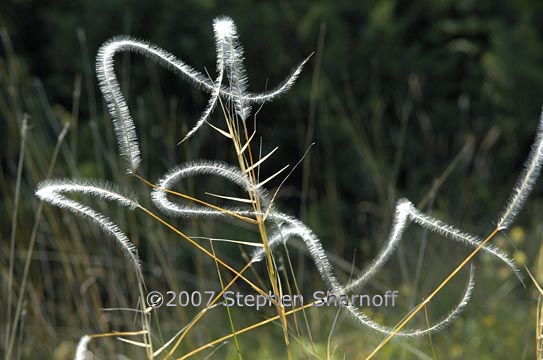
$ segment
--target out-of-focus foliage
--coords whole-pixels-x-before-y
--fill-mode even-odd
[[[108,1],[100,0],[72,2],[54,1],[9,1],[3,4],[2,15],[18,54],[24,57],[32,73],[43,81],[47,95],[55,103],[70,107],[75,73],[85,73],[85,62],[92,61],[98,47],[105,40],[117,34],[130,34],[159,45],[200,69],[214,70],[214,51],[210,27],[211,19],[223,13],[236,20],[245,48],[251,88],[258,89],[273,84],[298,61],[316,50],[321,26],[325,26],[322,66],[316,90],[311,92],[311,67],[319,59],[315,56],[297,86],[280,102],[265,107],[260,116],[259,131],[267,144],[281,144],[287,154],[304,152],[306,144],[305,133],[311,101],[316,105],[315,149],[311,162],[322,162],[325,140],[336,150],[341,143],[342,151],[333,152],[334,167],[343,171],[337,182],[340,198],[362,201],[375,201],[388,211],[396,193],[390,193],[391,187],[415,198],[424,195],[435,176],[457,153],[468,136],[474,136],[479,145],[493,127],[499,135],[489,147],[502,149],[495,159],[498,166],[486,163],[471,169],[488,180],[491,172],[493,184],[472,185],[468,192],[480,194],[482,203],[477,215],[493,204],[488,195],[508,188],[511,173],[527,151],[543,96],[542,39],[540,30],[542,6],[540,1],[422,1],[416,2],[386,1],[252,2],[246,1]],[[206,101],[203,95],[193,91],[165,71],[152,69],[149,77],[148,64],[132,55],[124,76],[133,109],[137,108],[137,97],[146,99],[146,120],[150,125],[167,116],[169,98],[176,96],[178,112],[186,115],[190,126]],[[325,190],[325,178],[314,172],[310,182],[319,194]],[[90,103],[82,100],[80,117],[83,125],[91,114]],[[405,140],[411,143],[394,169],[396,151]],[[344,146],[346,142],[363,142],[362,147],[370,150],[365,159],[354,146]],[[86,38],[84,58],[77,30],[83,30]],[[380,171],[371,171],[367,156],[374,157]],[[408,123],[405,135],[401,130],[401,117],[405,111]],[[92,77],[83,81],[94,81],[94,67],[91,62]],[[359,167],[346,166],[355,159]],[[83,86],[83,99],[90,87]],[[286,161],[277,156],[277,164]]]

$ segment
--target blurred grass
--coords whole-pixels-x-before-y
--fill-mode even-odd
[[[2,4],[2,51],[0,59],[1,207],[0,273],[2,278],[1,304],[5,304],[8,290],[18,300],[25,259],[32,256],[16,350],[21,358],[72,358],[77,341],[83,334],[132,329],[133,313],[102,309],[135,307],[138,286],[117,248],[94,226],[54,207],[44,206],[33,253],[28,251],[39,201],[32,195],[37,183],[45,178],[61,128],[69,122],[71,131],[62,143],[52,177],[95,177],[118,183],[144,195],[149,190],[125,176],[119,169],[111,123],[96,92],[93,59],[98,44],[115,34],[130,32],[166,48],[191,64],[213,64],[210,19],[222,10],[239,23],[252,89],[262,89],[269,73],[271,85],[297,61],[316,49],[322,23],[327,25],[318,82],[313,83],[309,66],[289,96],[265,107],[259,116],[258,130],[266,147],[280,146],[280,151],[263,171],[297,161],[305,149],[308,119],[314,115],[314,146],[309,165],[294,174],[280,194],[279,205],[290,213],[306,212],[304,221],[322,238],[326,250],[346,260],[334,265],[344,281],[348,276],[351,261],[359,269],[379,250],[390,225],[394,201],[402,195],[417,201],[431,194],[427,212],[479,235],[490,229],[517,175],[532,140],[543,92],[542,43],[536,28],[541,24],[541,3],[527,1],[518,6],[505,2],[490,11],[483,3],[438,1],[421,8],[390,1],[338,5],[326,1],[310,4],[251,5],[261,17],[240,16],[249,5],[243,0],[229,7],[210,1],[198,5],[159,1],[150,12],[142,3],[128,10],[124,2],[91,2],[66,8],[55,1],[49,5],[9,2]],[[460,320],[431,338],[438,359],[494,359],[499,354],[513,354],[522,359],[535,357],[536,291],[529,282],[526,289],[495,261],[482,256],[477,261],[479,272],[474,298]],[[204,131],[183,147],[175,146],[205,105],[205,96],[173,81],[168,73],[132,55],[118,58],[122,82],[137,123],[148,179],[155,180],[171,165],[195,158],[233,159],[224,152],[227,143]],[[93,205],[114,219],[139,248],[149,289],[198,290],[219,289],[212,262],[182,243],[150,219],[93,201]],[[451,270],[468,252],[415,228],[409,231],[395,258],[368,290],[400,289],[402,305],[393,311],[373,309],[372,314],[381,322],[392,325]],[[293,349],[307,359],[314,350],[319,357],[352,358],[370,351],[383,337],[356,326],[341,313],[327,342],[336,315],[335,308],[307,310],[313,344],[304,329]],[[543,282],[542,193],[540,181],[513,229],[496,242]],[[285,356],[280,326],[270,325],[238,337],[244,358],[280,358]],[[9,244],[22,119],[26,113],[30,122],[23,168],[17,226],[14,271],[9,274]],[[179,354],[231,331],[226,314],[217,310],[189,335]],[[428,337],[416,339],[396,339],[379,354],[381,359],[433,358]],[[180,220],[172,222],[191,235],[237,238],[252,235],[231,224]],[[308,258],[293,247],[288,251],[303,292],[309,294],[323,287]],[[165,340],[186,324],[198,309],[175,308],[159,310],[160,332]],[[443,315],[457,299],[462,280],[448,287],[428,309],[431,320]],[[139,353],[131,346],[105,338],[90,347],[104,358],[121,352],[137,359]],[[264,314],[231,309],[236,329],[262,319]],[[469,142],[474,144],[437,188],[434,183]],[[221,245],[216,248],[229,263],[241,266],[238,249]],[[215,182],[188,183],[183,190],[192,193],[223,186]],[[236,358],[235,347],[231,343],[216,351],[215,357]],[[0,348],[5,349],[6,312],[0,314]],[[173,13],[190,14],[180,29]],[[157,23],[153,30],[144,30],[143,23]],[[262,35],[251,37],[254,28],[262,29]],[[13,275],[13,289],[5,288]],[[36,10],[31,14],[23,13],[29,6]],[[24,29],[35,19],[35,29]],[[413,275],[422,262],[420,277]],[[304,175],[308,184],[301,194]],[[316,114],[308,115],[311,102]],[[142,205],[152,207],[147,196]],[[416,321],[423,327],[424,316]]]

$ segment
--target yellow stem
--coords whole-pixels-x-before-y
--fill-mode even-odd
[[[385,338],[366,358],[366,360],[373,358],[375,354],[399,332],[418,312],[427,305],[455,275],[483,248],[485,244],[489,241],[499,232],[499,228],[495,228],[491,234],[487,236],[483,242],[459,264],[455,270],[451,272],[443,282],[425,299],[394,329],[394,331]]]

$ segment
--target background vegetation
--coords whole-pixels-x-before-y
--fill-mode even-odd
[[[491,229],[515,181],[532,142],[543,98],[543,3],[539,1],[301,1],[253,2],[245,1],[24,1],[3,1],[0,5],[1,48],[0,57],[0,192],[3,205],[0,209],[0,245],[1,305],[8,291],[18,294],[39,203],[33,194],[37,183],[46,178],[57,138],[65,122],[70,124],[51,177],[89,177],[106,179],[145,194],[149,190],[127,177],[119,163],[110,119],[97,88],[93,59],[99,46],[114,35],[130,34],[164,48],[198,69],[214,70],[215,56],[211,21],[220,14],[231,16],[237,25],[245,51],[250,88],[254,92],[277,83],[301,60],[315,52],[294,88],[287,95],[259,111],[257,129],[264,151],[279,145],[279,150],[266,164],[263,173],[270,174],[287,163],[296,164],[312,141],[311,153],[287,181],[277,200],[280,209],[299,217],[320,236],[326,249],[333,255],[337,272],[347,278],[352,266],[359,269],[374,256],[386,238],[397,198],[406,197],[437,217],[481,236]],[[134,275],[126,272],[120,252],[96,227],[67,213],[45,205],[33,250],[18,347],[21,358],[70,358],[77,340],[84,334],[130,328],[132,314],[102,308],[134,307],[137,296]],[[475,297],[461,319],[432,338],[401,340],[387,346],[381,356],[395,358],[433,358],[469,359],[494,359],[497,354],[518,354],[517,358],[533,358],[535,350],[535,291],[529,283],[525,288],[495,260],[479,257]],[[182,146],[176,145],[204,109],[208,97],[140,56],[124,55],[117,58],[119,78],[135,118],[143,150],[145,176],[154,182],[173,165],[192,158],[234,160],[232,150],[213,131],[202,131]],[[139,248],[150,289],[202,289],[218,285],[214,265],[151,220],[97,203],[129,234]],[[412,226],[397,255],[368,291],[399,288],[403,304],[394,311],[372,309],[374,317],[391,326],[455,267],[468,251]],[[502,234],[496,243],[543,280],[543,191],[540,181],[511,231]],[[356,326],[343,316],[331,333],[335,312],[316,309],[308,313],[315,351],[324,357],[327,348],[349,358],[372,349],[382,337]],[[282,356],[281,328],[269,325],[239,339],[245,358]],[[22,172],[12,289],[8,288],[10,243],[21,125],[25,113],[30,123]],[[252,234],[232,224],[178,220],[175,224],[191,235],[239,238]],[[220,313],[203,324],[188,339],[184,351],[230,331],[226,315]],[[323,287],[303,251],[289,249],[300,283],[308,293]],[[162,309],[160,325],[165,340],[188,322],[191,309]],[[460,295],[463,278],[451,284],[429,309],[431,320],[445,313]],[[136,356],[133,347],[104,339],[92,348],[104,356],[119,351]],[[222,245],[219,249],[230,262],[240,264],[239,249]],[[188,184],[185,191],[198,193],[222,184]],[[222,347],[217,356],[236,356],[233,345]],[[0,313],[3,350],[7,312]],[[236,327],[248,323],[242,314]],[[261,314],[250,314],[252,321],[262,319]]]

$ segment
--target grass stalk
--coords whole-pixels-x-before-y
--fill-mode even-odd
[[[41,220],[41,216],[43,208],[43,202],[40,200],[36,214],[34,224],[31,235],[30,242],[28,246],[27,254],[24,265],[23,275],[21,281],[20,289],[11,331],[8,335],[10,340],[6,352],[6,359],[9,359],[12,352],[18,325],[22,310],[25,291],[29,273],[30,265],[37,236],[38,228]],[[69,124],[67,122],[58,136],[57,141],[49,166],[46,177],[46,179],[50,178],[52,174],[54,166],[56,162],[60,148],[69,129]]]
[[[409,321],[435,297],[448,282],[454,278],[459,271],[463,269],[465,265],[469,263],[476,254],[500,231],[496,228],[483,240],[481,244],[466,257],[445,279],[439,286],[408,314],[404,320],[400,322],[388,336],[380,343],[378,345],[365,359],[368,360],[374,357],[377,353],[382,348],[409,323]]]
[[[11,352],[9,345],[10,341],[11,316],[12,300],[13,278],[15,247],[15,241],[17,230],[17,226],[18,212],[21,189],[21,182],[25,152],[28,127],[28,116],[24,115],[22,122],[20,140],[21,138],[18,164],[17,169],[16,182],[14,194],[14,201],[11,225],[10,245],[9,256],[9,267],[7,287],[6,292],[8,297],[7,302],[6,329],[5,347],[6,351],[6,359],[8,359]]]

